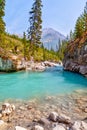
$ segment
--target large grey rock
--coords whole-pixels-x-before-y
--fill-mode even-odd
[[[63,114],[62,114],[58,116],[58,120],[59,122],[69,124],[67,123],[72,123],[71,118]]]
[[[54,112],[51,112],[49,116],[49,119],[53,121],[57,121],[58,117],[58,113]]]
[[[51,130],[66,130],[62,125],[58,125]]]
[[[87,123],[86,123],[82,121],[75,121],[74,125],[72,126],[72,130],[87,130]]]

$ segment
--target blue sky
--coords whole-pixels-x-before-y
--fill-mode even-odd
[[[73,31],[75,24],[75,23],[78,17],[83,11],[85,4],[87,0],[42,0],[43,4],[43,10],[42,8],[43,13],[42,17],[43,21],[43,28],[47,28],[50,27],[60,32],[66,36],[70,32],[71,28]],[[31,9],[32,5],[34,1],[35,0],[6,0],[5,15],[4,19],[6,23],[6,31],[13,34],[13,33],[22,35],[25,30],[26,33],[28,26],[29,28],[28,18],[29,20],[29,12]]]

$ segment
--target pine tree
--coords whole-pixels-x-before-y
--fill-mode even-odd
[[[26,33],[24,31],[23,36],[23,43],[24,47],[23,48],[24,58],[26,61]]]
[[[4,39],[3,37],[5,36],[3,35],[5,31],[5,23],[3,19],[3,18],[5,14],[4,10],[5,8],[5,0],[0,0],[0,47],[3,47]]]
[[[75,38],[80,38],[86,31],[87,33],[87,3],[86,1],[86,5],[85,5],[83,14],[79,17],[78,18],[76,22],[75,30],[74,35]]]
[[[75,38],[79,38],[83,35],[84,31],[84,19],[82,14],[80,17],[79,16],[76,22],[74,36],[75,34]]]
[[[74,38],[74,35],[72,29],[70,32],[70,40],[71,42]]]
[[[0,0],[0,36],[3,32],[4,34],[5,28],[5,22],[3,20],[4,14],[5,16],[5,10],[4,12],[5,8],[5,0]]]
[[[84,11],[83,15],[84,19],[84,30],[86,33],[87,29],[87,3],[86,1],[86,6],[84,7]]]
[[[30,16],[29,20],[30,24],[30,28],[28,30],[28,36],[30,43],[30,48],[32,52],[32,56],[34,52],[34,45],[39,46],[41,42],[41,38],[42,30],[41,32],[42,26],[42,18],[41,20],[42,13],[41,8],[42,10],[42,0],[34,0],[34,2],[30,12]]]

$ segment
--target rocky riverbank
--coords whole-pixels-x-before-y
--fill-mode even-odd
[[[0,72],[11,72],[23,70],[30,71],[41,71],[41,72],[45,70],[46,68],[51,67],[55,67],[59,65],[63,65],[62,64],[61,62],[57,63],[49,62],[50,61],[38,62],[34,62],[33,58],[32,57],[30,61],[25,61],[23,57],[18,56],[10,54],[7,56],[2,57],[4,56],[0,56]]]
[[[29,62],[31,61],[25,63],[25,69],[28,71],[42,71],[40,72],[44,71],[49,67],[55,67],[62,66],[62,63],[61,62],[57,63],[47,61],[41,62],[37,63],[39,62]]]
[[[87,31],[82,37],[70,42],[67,47],[65,54],[64,61],[63,62],[64,70],[66,70],[79,73],[87,77]]]
[[[11,104],[14,104],[15,106],[15,110],[12,114],[8,116],[8,114],[4,116],[2,116],[2,112],[1,110],[0,119],[0,130],[87,130],[87,90],[83,91],[84,90],[78,90],[71,94],[66,95],[54,96],[48,96],[43,99],[38,99],[40,100],[35,99],[28,101],[7,101]],[[0,103],[0,108],[2,111],[2,104],[4,103]],[[2,119],[4,122],[4,123],[1,121]],[[24,128],[26,129],[23,129]]]
[[[77,64],[79,63],[72,60],[67,59],[69,60],[65,61],[64,62],[64,69],[65,71],[69,71],[82,74],[83,76],[87,77],[87,65],[79,64]]]

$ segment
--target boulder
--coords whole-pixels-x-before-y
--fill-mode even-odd
[[[82,121],[75,121],[72,127],[72,130],[87,130],[87,123],[86,123]]]
[[[32,130],[43,130],[45,129],[41,126],[37,125],[33,127]]]
[[[15,130],[28,130],[24,128],[19,126],[17,126],[16,125]]]
[[[54,112],[51,112],[49,116],[49,119],[53,121],[57,121],[58,117],[58,113]]]
[[[62,114],[58,116],[58,122],[64,123],[67,124],[72,123],[71,120],[71,118],[63,114]]]
[[[8,103],[4,103],[2,106],[2,116],[8,115],[12,113],[14,110],[15,112],[15,106]]]

